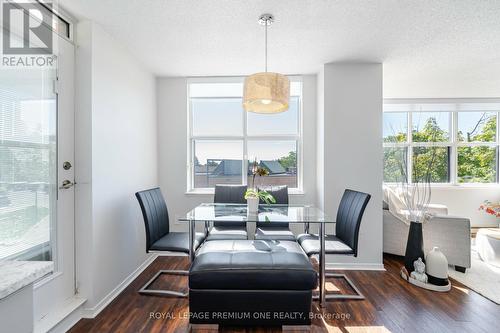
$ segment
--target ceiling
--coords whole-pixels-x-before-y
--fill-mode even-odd
[[[317,73],[325,62],[380,62],[384,64],[384,97],[500,97],[500,0],[378,0],[374,1],[362,0],[178,0],[174,1],[164,0],[60,0],[61,5],[80,20],[89,19],[97,22],[152,72],[159,76],[208,76],[243,75],[263,70],[264,60],[264,30],[256,22],[260,14],[269,12],[275,15],[275,23],[269,29],[269,70],[290,74]]]

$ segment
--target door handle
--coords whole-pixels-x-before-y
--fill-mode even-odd
[[[74,186],[76,184],[69,180],[65,180],[61,183],[63,184],[58,188],[61,189],[68,189]]]

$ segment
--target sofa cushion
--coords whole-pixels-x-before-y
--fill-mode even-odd
[[[428,209],[428,213],[436,215],[448,215],[448,208],[446,205],[438,204],[429,204]]]
[[[206,240],[208,241],[217,240],[234,240],[239,239],[244,240],[248,239],[247,234],[246,226],[213,226],[210,230]]]
[[[295,236],[291,230],[287,227],[271,227],[257,227],[255,235],[255,239],[260,240],[282,240],[295,241]]]
[[[150,250],[159,251],[169,251],[189,253],[189,234],[186,232],[170,232],[155,242],[151,245]],[[195,249],[202,243],[205,236],[203,233],[195,233],[194,247]]]
[[[325,240],[325,254],[342,254],[346,255],[350,254],[354,254],[354,250],[339,239],[334,235],[326,235]],[[315,234],[302,234],[297,237],[297,240],[307,255],[311,256],[312,255],[319,254],[320,250],[320,245],[319,236]]]
[[[194,261],[191,266],[189,276],[189,289],[252,290],[311,290],[317,288],[317,274],[309,260],[297,242],[287,241],[253,240],[218,240],[207,242],[200,248]]]

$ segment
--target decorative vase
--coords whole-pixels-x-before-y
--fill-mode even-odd
[[[428,278],[428,282],[435,285],[441,286],[445,286],[449,284],[448,277],[448,262],[446,256],[440,251],[438,247],[434,247],[426,256],[426,271]]]
[[[249,197],[247,198],[248,212],[254,214],[255,214],[258,212],[259,198],[255,197]]]
[[[405,267],[409,274],[414,271],[414,262],[420,258],[424,259],[423,241],[422,224],[418,222],[411,222],[410,225],[407,243],[404,260]]]

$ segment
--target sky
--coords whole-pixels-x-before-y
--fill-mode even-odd
[[[192,117],[192,136],[203,136],[204,140],[195,140],[195,154],[202,165],[208,159],[243,159],[243,140],[234,140],[230,141],[226,140],[222,142],[208,139],[217,136],[237,136],[242,137],[244,133],[244,117],[246,117],[248,141],[248,159],[273,160],[288,155],[290,151],[297,151],[295,138],[298,134],[298,120],[299,98],[291,96],[289,110],[278,114],[258,114],[245,112],[242,107],[242,91],[243,87],[241,83],[235,84],[222,83],[217,85],[197,84],[190,86],[191,103]],[[290,137],[294,140],[283,140],[277,139],[272,141],[252,140],[250,136],[270,136],[272,135],[282,135]],[[299,87],[292,83],[291,95],[299,93]],[[230,98],[215,98],[222,95]]]
[[[247,135],[297,135],[298,131],[298,108],[299,101],[297,97],[292,97],[290,103],[289,110],[278,114],[258,114],[250,112],[247,113],[243,111],[241,98],[201,98],[191,99],[192,119],[192,132],[193,136],[242,136],[244,131],[244,117],[247,116]]]

